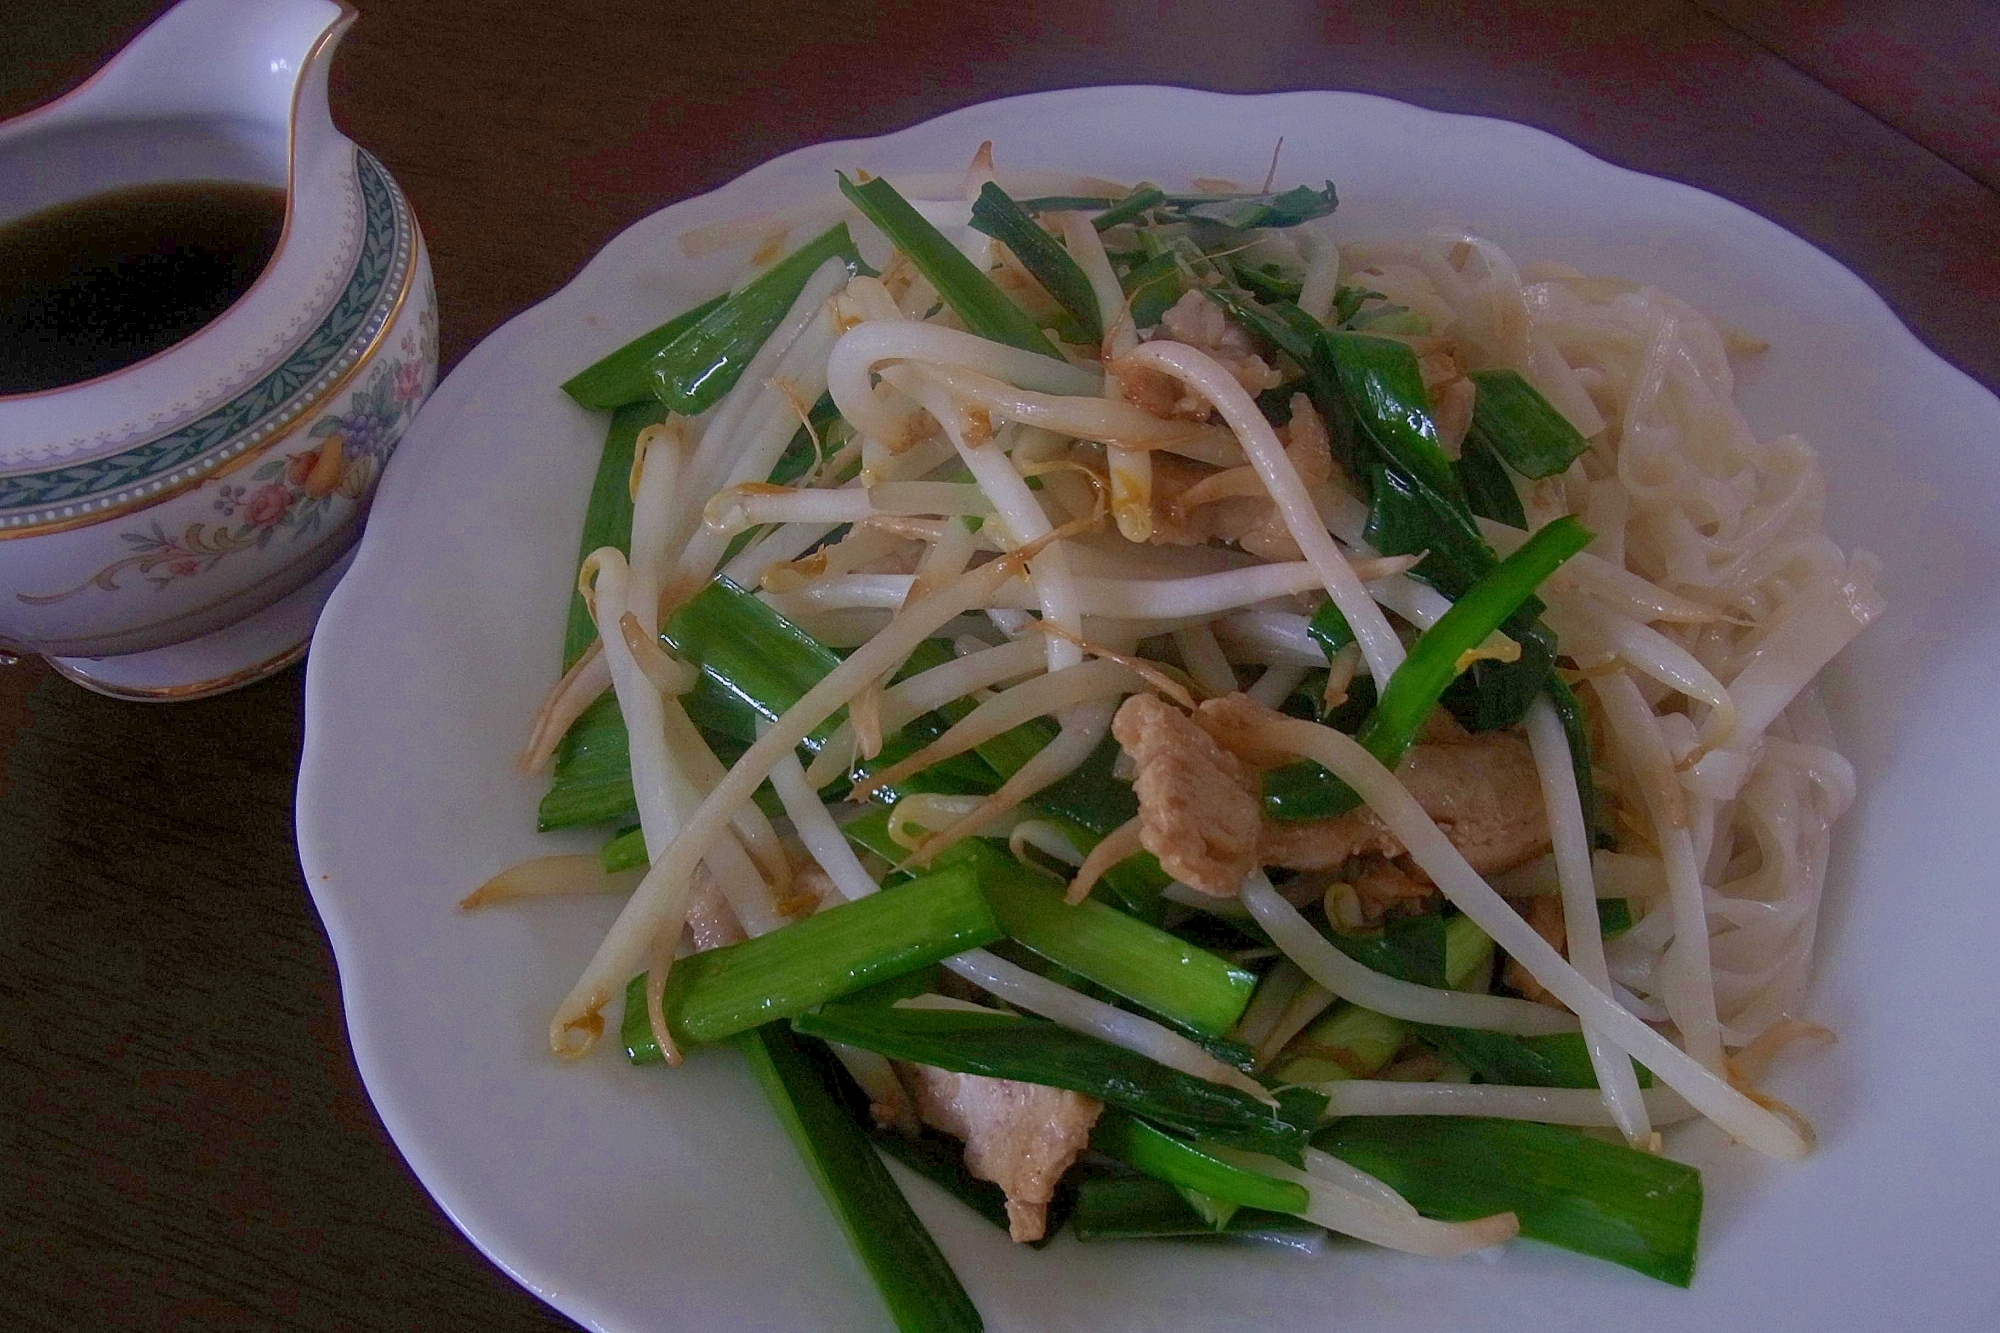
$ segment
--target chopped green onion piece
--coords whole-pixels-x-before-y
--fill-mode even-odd
[[[1156,187],[1148,185],[1140,185],[1123,199],[1113,203],[1093,220],[1093,227],[1100,232],[1134,219],[1165,201],[1166,195]]]
[[[1214,1236],[1218,1230],[1176,1187],[1148,1176],[1086,1178],[1078,1186],[1075,1209],[1071,1216],[1078,1239],[1088,1242],[1123,1239]],[[1293,1215],[1237,1207],[1219,1230],[1228,1235],[1254,1234],[1316,1239],[1324,1236],[1324,1230]]]
[[[603,871],[608,874],[643,867],[649,864],[642,828],[633,827],[618,834],[601,849],[600,858]]]
[[[1438,493],[1421,480],[1393,466],[1377,464],[1370,469],[1370,508],[1364,535],[1367,542],[1384,555],[1423,555],[1413,574],[1456,598],[1499,562],[1479,534],[1466,503]]]
[[[551,784],[537,808],[538,829],[542,831],[617,821],[634,822],[638,815],[631,785],[627,731],[614,694],[608,691],[583,710],[557,747]]]
[[[773,723],[840,662],[836,653],[748,592],[719,577],[707,585],[661,629],[662,641],[673,651],[696,666],[728,697]],[[806,744],[815,750],[837,722],[831,718]]]
[[[1590,446],[1574,426],[1517,372],[1505,368],[1469,372],[1476,389],[1471,433],[1485,441],[1511,469],[1533,480],[1560,474]]]
[[[1020,863],[999,844],[973,837],[945,850],[935,863],[939,866],[965,865],[974,869],[1005,934],[1042,957],[1193,1032],[1212,1037],[1226,1036],[1240,1018],[1255,987],[1254,973],[1101,902],[1065,903],[1058,888],[1045,876]],[[887,837],[887,814],[872,814],[849,822],[843,830],[855,844],[897,860],[905,853]]]
[[[1147,260],[1128,271],[1121,280],[1121,285],[1126,292],[1135,328],[1153,327],[1182,295],[1182,273],[1176,255],[1163,254]]]
[[[984,1322],[939,1249],[900,1191],[866,1135],[826,1086],[832,1072],[780,1023],[742,1033],[737,1042],[810,1175],[876,1285],[900,1333],[978,1333]]]
[[[1065,248],[992,181],[985,184],[972,207],[971,226],[1005,244],[1062,308],[1076,321],[1084,341],[1094,344],[1102,341],[1104,330],[1095,294],[1088,278]]]
[[[1604,939],[1613,938],[1630,929],[1634,923],[1628,898],[1598,899],[1597,905],[1600,933]]]
[[[591,552],[607,545],[623,550],[629,547],[633,508],[629,481],[637,437],[643,429],[664,419],[665,408],[649,399],[619,406],[613,414],[592,487],[581,534],[578,567]],[[597,638],[597,627],[580,592],[573,587],[565,632],[563,664],[566,671]]]
[[[1350,933],[1329,927],[1321,933],[1342,952],[1375,971],[1416,984],[1443,988],[1446,984],[1446,958],[1447,936],[1444,916],[1434,913],[1395,922],[1376,930]]]
[[[1360,286],[1340,285],[1336,290],[1333,317],[1333,323],[1337,326],[1347,326],[1359,314],[1363,305],[1370,300],[1387,300],[1384,293]]]
[[[1297,1165],[1307,1129],[1324,1107],[1324,1099],[1289,1089],[1276,1112],[1243,1092],[1167,1068],[1144,1056],[1053,1024],[1004,1014],[913,1008],[861,1009],[854,1006],[832,1006],[794,1018],[796,1031],[955,1072],[1061,1087],[1088,1095],[1196,1138],[1270,1154]]]
[[[1336,603],[1328,598],[1315,612],[1308,623],[1307,632],[1326,654],[1329,660],[1355,640],[1351,627]]]
[[[852,270],[860,261],[844,222],[819,235],[738,290],[655,355],[650,367],[655,395],[672,411],[691,416],[706,409],[733,388],[745,368],[782,320],[815,271],[830,259],[843,259]]]
[[[607,410],[643,402],[656,403],[651,367],[655,356],[727,300],[726,294],[704,302],[614,351],[564,382],[561,389],[583,408]]]
[[[1384,691],[1374,716],[1363,728],[1359,739],[1375,756],[1393,769],[1448,685],[1460,672],[1459,660],[1504,623],[1554,571],[1589,543],[1593,534],[1573,517],[1563,516],[1546,525],[1456,601],[1419,639]]]
[[[1565,516],[1546,525],[1458,599],[1444,615],[1420,636],[1406,660],[1398,667],[1357,739],[1385,766],[1393,770],[1452,680],[1461,672],[1460,659],[1515,613],[1547,576],[1590,541],[1592,534],[1573,518]],[[1265,813],[1281,819],[1317,819],[1341,813],[1359,803],[1359,798],[1342,782],[1316,764],[1291,764],[1265,776]]]
[[[1575,1032],[1526,1037],[1469,1029],[1414,1025],[1414,1030],[1420,1038],[1488,1083],[1557,1088],[1595,1088],[1599,1087],[1583,1035]],[[1651,1073],[1640,1066],[1636,1068],[1641,1088],[1651,1086]]]
[[[686,1046],[714,1042],[999,939],[1002,933],[970,868],[952,867],[871,896],[835,906],[760,937],[682,958],[669,971],[662,1005],[675,1041]],[[650,1063],[662,1057],[645,1016],[642,975],[629,985],[622,1034],[632,1063]]]
[[[1408,1027],[1398,1020],[1352,1004],[1342,1003],[1315,1021],[1289,1043],[1286,1057],[1275,1064],[1271,1075],[1285,1083],[1312,1084],[1366,1077],[1386,1066],[1409,1037]]]
[[[1169,196],[1164,202],[1165,207],[1179,218],[1212,222],[1235,229],[1286,228],[1330,214],[1335,210],[1338,201],[1334,185],[1329,180],[1320,192],[1303,185],[1280,193],[1228,195],[1207,195]]]
[[[1172,223],[1198,221],[1239,229],[1290,227],[1332,213],[1338,204],[1334,185],[1328,181],[1322,191],[1302,185],[1280,193],[1185,194],[1169,195],[1152,186],[1143,184],[1119,201],[1101,196],[1049,196],[1023,200],[1020,207],[1029,212],[1107,210],[1094,221],[1101,232],[1148,211],[1157,211],[1161,221]]]
[[[839,178],[841,192],[904,253],[976,335],[1060,359],[1060,354],[1023,310],[1007,296],[882,177],[857,185],[843,173]]]
[[[1570,1128],[1520,1121],[1447,1117],[1348,1117],[1316,1135],[1316,1145],[1386,1182],[1427,1216],[1460,1222],[1511,1210],[1518,1216],[1523,1236],[1608,1260],[1684,1288],[1692,1281],[1703,1193],[1697,1170],[1665,1158],[1592,1138]]]
[[[1502,625],[1502,631],[1517,644],[1521,655],[1513,662],[1483,660],[1450,686],[1442,701],[1469,731],[1479,733],[1505,729],[1521,722],[1535,699],[1553,678],[1557,644],[1554,634],[1539,620],[1530,617],[1531,605],[1524,601],[1523,608]]]
[[[1271,1071],[1281,1082],[1311,1084],[1369,1076],[1387,1065],[1412,1033],[1409,1024],[1349,1003],[1342,1003],[1314,1022],[1287,1047],[1287,1057]],[[1444,980],[1451,990],[1482,990],[1494,952],[1493,941],[1468,917],[1456,914],[1446,920],[1444,930]]]
[[[1469,434],[1463,443],[1456,469],[1474,515],[1523,530],[1528,526],[1524,508],[1504,466],[1489,443],[1476,434]]]
[[[1239,1167],[1203,1152],[1200,1148],[1120,1111],[1108,1108],[1101,1116],[1091,1136],[1091,1147],[1148,1175],[1226,1203],[1288,1213],[1301,1213],[1311,1205],[1305,1187]]]
[[[1371,335],[1330,331],[1320,334],[1320,343],[1339,378],[1341,388],[1361,424],[1383,458],[1445,500],[1463,506],[1464,493],[1442,449],[1415,353],[1405,343]]]

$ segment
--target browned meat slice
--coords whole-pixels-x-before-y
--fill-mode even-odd
[[[1523,915],[1531,926],[1555,949],[1566,956],[1566,927],[1561,899],[1553,895],[1535,895],[1523,903],[1515,899],[1516,908],[1525,908]],[[1559,1008],[1565,1007],[1535,979],[1521,963],[1510,957],[1503,972],[1503,980],[1508,986],[1527,999]]]
[[[1112,732],[1136,765],[1135,789],[1140,803],[1141,841],[1171,875],[1201,892],[1219,897],[1234,897],[1244,878],[1256,867],[1260,817],[1259,800],[1246,767],[1180,711],[1153,696],[1144,694],[1129,697],[1114,717]]]
[[[1282,377],[1258,356],[1249,334],[1228,317],[1221,307],[1200,291],[1190,290],[1164,313],[1159,335],[1197,348],[1210,354],[1251,394],[1260,393],[1279,384]]]
[[[1524,740],[1506,733],[1485,733],[1454,742],[1413,745],[1398,770],[1398,776],[1474,869],[1485,875],[1511,868],[1549,849],[1550,838],[1532,753]],[[1371,812],[1362,808],[1328,820],[1291,823],[1268,821],[1263,830],[1262,857],[1265,863],[1303,869],[1331,869],[1358,855],[1401,856],[1405,849]]]
[[[1376,924],[1413,908],[1420,909],[1437,890],[1435,886],[1419,872],[1413,874],[1397,862],[1370,858],[1354,880],[1354,886],[1365,923]]]
[[[1183,546],[1232,539],[1231,535],[1252,525],[1261,513],[1272,508],[1269,501],[1261,497],[1234,497],[1188,508],[1181,503],[1184,493],[1221,470],[1159,450],[1152,455],[1153,544]]]
[[[1160,452],[1153,459],[1154,544],[1186,545],[1217,541],[1235,543],[1245,550],[1273,562],[1302,559],[1301,551],[1275,507],[1253,479],[1256,493],[1189,498],[1189,492],[1200,483],[1219,474],[1219,470]],[[1326,481],[1333,471],[1329,440],[1325,425],[1304,394],[1295,394],[1291,400],[1292,420],[1279,431],[1288,456],[1308,488]],[[1248,468],[1238,469],[1238,476],[1248,475]]]
[[[1047,1208],[1059,1179],[1082,1151],[1103,1108],[1101,1102],[1074,1092],[1036,1084],[955,1073],[924,1065],[900,1066],[914,1094],[922,1121],[966,1142],[966,1163],[971,1175],[997,1184],[1005,1191],[1011,1238],[1024,1242],[1043,1238]]]

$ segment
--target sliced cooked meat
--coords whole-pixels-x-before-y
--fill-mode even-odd
[[[1525,741],[1508,733],[1486,733],[1451,742],[1413,745],[1398,768],[1398,777],[1476,871],[1485,875],[1509,869],[1549,849],[1550,838],[1532,753]],[[1265,863],[1301,869],[1330,869],[1355,856],[1372,854],[1394,858],[1406,850],[1371,811],[1358,809],[1331,819],[1301,822],[1266,821],[1261,854]]]
[[[1113,719],[1112,732],[1136,765],[1135,789],[1140,803],[1141,843],[1177,879],[1206,894],[1231,898],[1256,865],[1261,809],[1249,770],[1183,713],[1150,694],[1129,697]]]
[[[1528,923],[1559,953],[1566,955],[1566,927],[1561,899],[1553,895],[1536,895],[1526,901],[1514,900],[1514,906],[1521,908]],[[1503,981],[1524,998],[1559,1008],[1565,1007],[1535,979],[1521,963],[1510,957],[1503,972]]]
[[[923,1123],[965,1141],[967,1166],[973,1176],[998,1184],[1005,1194],[1012,1239],[1023,1242],[1041,1239],[1046,1229],[1046,1210],[1058,1181],[1086,1145],[1103,1107],[1097,1100],[1067,1090],[1016,1081],[961,1074],[923,1065],[904,1065],[899,1067],[913,1091]]]
[[[1161,453],[1155,455],[1153,481],[1154,527],[1151,539],[1155,544],[1186,545],[1217,541],[1232,543],[1268,561],[1294,561],[1303,555],[1275,506],[1253,477],[1254,495],[1237,494],[1189,501],[1188,494],[1198,483],[1218,475],[1219,470]],[[1307,487],[1327,482],[1333,471],[1329,437],[1324,423],[1304,394],[1294,394],[1291,400],[1292,420],[1278,430],[1288,457]],[[1239,475],[1248,476],[1249,468],[1237,469]]]

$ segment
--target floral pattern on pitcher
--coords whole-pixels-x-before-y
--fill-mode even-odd
[[[132,570],[158,590],[207,573],[236,552],[265,549],[283,531],[295,543],[327,527],[337,504],[360,502],[432,385],[436,351],[436,317],[428,308],[421,313],[420,328],[404,332],[398,349],[404,356],[376,364],[363,386],[352,391],[342,412],[322,415],[298,438],[315,446],[261,462],[244,482],[224,481],[210,506],[221,521],[191,522],[177,535],[166,532],[157,520],[145,529],[119,533],[131,552],[74,588],[48,595],[15,594],[21,603],[50,605],[93,588],[116,592],[120,575]]]

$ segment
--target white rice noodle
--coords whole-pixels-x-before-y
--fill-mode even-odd
[[[1885,602],[1873,586],[1874,566],[1871,558],[1859,557],[1850,562],[1844,578],[1819,583],[1788,605],[1750,653],[1747,663],[1729,683],[1741,713],[1735,745],[1746,746],[1766,729],[1833,657],[1884,609]]]
[[[1732,694],[1695,656],[1658,631],[1627,616],[1598,609],[1582,598],[1549,604],[1546,620],[1573,657],[1593,661],[1614,655],[1631,668],[1681,694],[1709,706],[1701,730],[1703,742],[1711,746],[1731,745],[1738,722],[1738,707]]]
[[[1614,1041],[1730,1135],[1767,1154],[1787,1160],[1801,1160],[1811,1149],[1805,1137],[1782,1117],[1762,1107],[1652,1029],[1577,972],[1480,878],[1416,801],[1385,767],[1350,737],[1315,723],[1277,718],[1261,725],[1262,739],[1273,746],[1318,761],[1353,788],[1442,892],[1564,1005]],[[1267,897],[1283,904],[1273,891]]]
[[[1405,656],[1402,645],[1348,561],[1335,544],[1294,466],[1254,401],[1230,373],[1211,356],[1188,345],[1157,340],[1134,350],[1127,359],[1173,375],[1214,406],[1234,433],[1264,483],[1288,531],[1351,626],[1379,690]]]
[[[1601,1094],[1594,1090],[1446,1082],[1420,1082],[1349,1079],[1314,1085],[1329,1101],[1324,1115],[1329,1119],[1348,1116],[1463,1116],[1521,1120],[1589,1127],[1618,1127]],[[1655,1087],[1640,1093],[1647,1122],[1662,1127],[1694,1117],[1697,1113],[1671,1088]]]
[[[1536,698],[1527,715],[1526,728],[1541,787],[1561,889],[1569,961],[1584,978],[1601,991],[1609,991],[1610,981],[1605,961],[1592,874],[1591,849],[1568,742],[1560,720],[1546,694]],[[1630,1144],[1638,1148],[1649,1140],[1652,1130],[1631,1059],[1602,1033],[1587,1025],[1584,1030],[1587,1049],[1607,1112]]]
[[[1610,607],[1645,623],[1708,624],[1721,618],[1715,608],[1662,587],[1607,558],[1594,547],[1573,556],[1548,578],[1543,590],[1554,594],[1586,592]],[[1529,532],[1482,518],[1476,520],[1483,536],[1502,557],[1510,555],[1528,540]],[[1621,498],[1625,492],[1613,482]]]
[[[776,763],[863,687],[902,661],[923,639],[986,598],[1016,568],[1013,558],[1004,558],[969,572],[959,583],[903,611],[881,633],[853,653],[809,691],[751,746],[682,828],[665,854],[652,856],[652,868],[550,1020],[550,1046],[559,1053],[580,1054],[594,1043],[602,1031],[601,1009],[635,969],[663,925],[683,914],[693,868],[726,833],[731,815],[769,775]]]
[[[1640,788],[1666,868],[1673,936],[1670,978],[1660,994],[1689,1054],[1712,1072],[1722,1072],[1723,1044],[1717,1014],[1701,873],[1685,797],[1675,776],[1674,763],[1659,723],[1627,673],[1621,671],[1591,678],[1591,686],[1601,706],[1613,743]]]
[[[1315,981],[1339,998],[1405,1021],[1531,1036],[1578,1030],[1575,1016],[1549,1006],[1504,996],[1460,992],[1415,984],[1375,971],[1334,947],[1294,908],[1277,893],[1261,870],[1248,877],[1238,897],[1277,946]]]
[[[1300,1215],[1320,1226],[1395,1250],[1434,1257],[1455,1257],[1502,1244],[1518,1235],[1518,1219],[1510,1212],[1458,1224],[1422,1218],[1403,1200],[1392,1203],[1373,1190],[1363,1191],[1307,1172],[1268,1156],[1211,1144],[1203,1149],[1243,1168],[1305,1186],[1311,1201]]]
[[[1150,1020],[1098,1000],[1091,999],[979,948],[944,960],[945,968],[1020,1009],[1035,1013],[1066,1028],[1092,1035],[1183,1073],[1246,1093],[1263,1103],[1274,1104],[1268,1092],[1252,1078],[1213,1056],[1193,1041]]]

